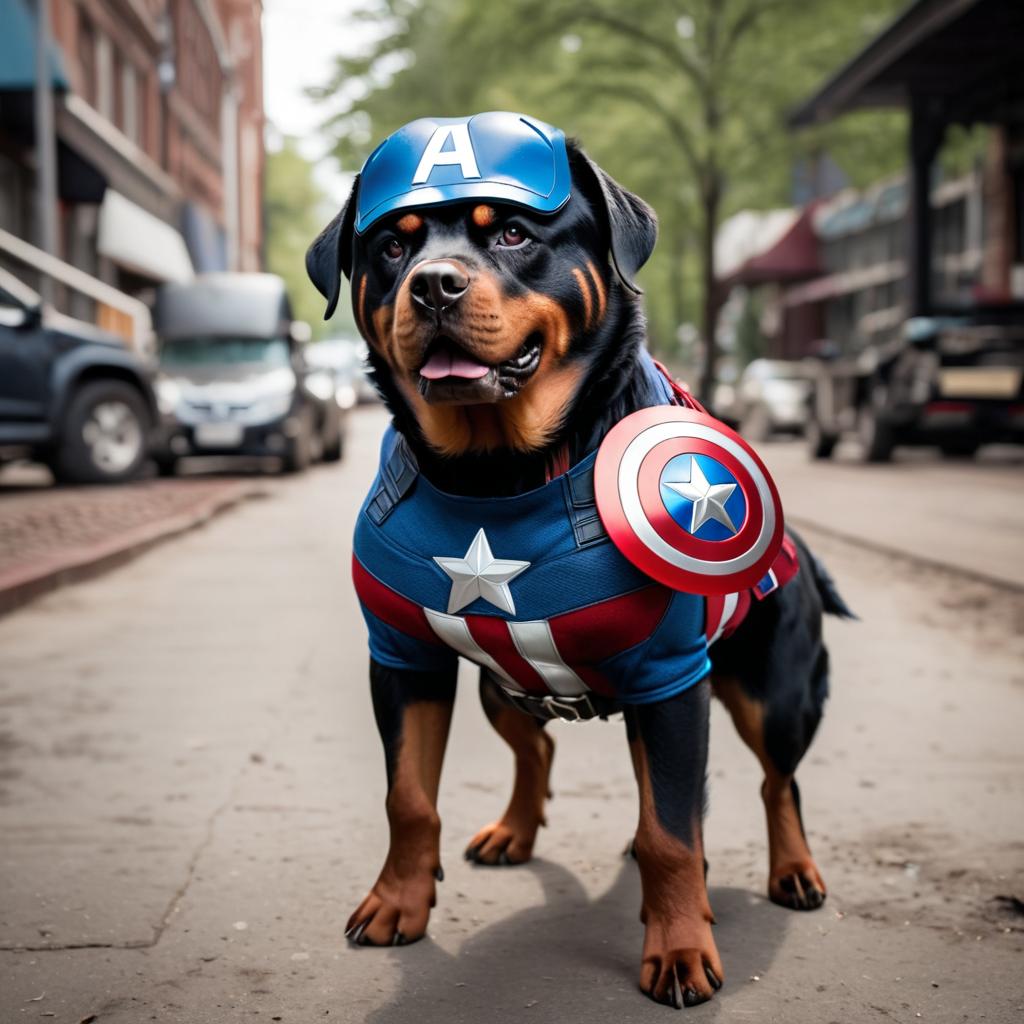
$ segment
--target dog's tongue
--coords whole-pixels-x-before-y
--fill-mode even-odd
[[[446,344],[437,348],[420,370],[421,376],[430,380],[442,379],[449,376],[468,379],[478,379],[489,373],[490,367],[474,360],[458,350],[454,350]]]

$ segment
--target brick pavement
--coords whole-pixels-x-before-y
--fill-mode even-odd
[[[117,487],[86,487],[74,488],[36,487],[7,490],[0,495],[0,614],[62,583],[84,578],[124,561],[161,540],[203,523],[210,517],[244,499],[266,493],[266,483],[258,479],[213,477],[194,479],[153,480]]]

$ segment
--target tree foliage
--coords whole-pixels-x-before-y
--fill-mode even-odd
[[[285,137],[280,148],[268,152],[265,173],[264,209],[266,262],[268,270],[280,276],[285,280],[296,318],[310,322],[315,337],[322,336],[327,328],[323,320],[324,302],[305,273],[305,252],[312,240],[333,213],[329,211],[325,194],[314,179],[312,163],[299,152],[296,140]],[[341,320],[352,315],[346,306],[337,313]],[[340,324],[334,323],[332,331],[337,332]],[[351,333],[356,333],[353,323]]]
[[[635,0],[627,6],[610,0],[509,0],[497,5],[471,0],[367,0],[360,14],[381,28],[377,41],[366,53],[339,56],[331,80],[315,93],[334,107],[326,125],[342,165],[354,170],[384,135],[417,116],[453,116],[489,109],[525,110],[574,134],[611,174],[652,203],[660,215],[661,237],[656,256],[643,274],[653,346],[671,353],[681,323],[699,319],[704,337],[714,334],[715,305],[710,287],[710,246],[720,221],[736,209],[789,204],[796,161],[826,150],[856,184],[903,166],[904,145],[900,117],[869,115],[796,136],[785,129],[785,114],[879,30],[903,4],[899,0]]]

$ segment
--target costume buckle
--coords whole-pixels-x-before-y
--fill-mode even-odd
[[[546,721],[557,719],[567,722],[578,722],[588,720],[597,716],[599,712],[586,693],[576,696],[554,695],[538,695],[526,694],[503,687],[503,691],[511,703],[519,710]]]

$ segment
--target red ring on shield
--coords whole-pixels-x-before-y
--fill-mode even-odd
[[[672,589],[706,595],[735,593],[755,585],[766,575],[781,547],[784,531],[783,513],[777,490],[761,459],[739,435],[704,412],[673,406],[660,406],[638,411],[622,420],[606,436],[599,449],[595,466],[595,496],[599,515],[613,543],[628,560],[647,575]],[[716,460],[731,474],[742,490],[748,511],[736,534],[720,542],[695,538],[672,518],[660,494],[661,477],[668,462],[679,454],[704,454]]]
[[[751,547],[759,535],[763,520],[761,502],[750,476],[737,460],[722,448],[701,439],[689,438],[675,438],[658,443],[645,457],[641,466],[638,480],[641,505],[645,514],[657,533],[671,546],[680,547],[699,558],[720,561],[740,556]],[[704,454],[721,464],[730,472],[742,491],[746,505],[746,516],[737,533],[731,537],[718,541],[705,540],[692,535],[673,518],[666,507],[661,494],[661,477],[669,461],[679,454]]]

